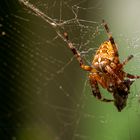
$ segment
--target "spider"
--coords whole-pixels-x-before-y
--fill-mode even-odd
[[[106,22],[103,19],[102,23],[108,36],[108,40],[101,44],[94,57],[90,66],[86,65],[85,65],[84,61],[81,56],[80,52],[74,47],[72,43],[69,39],[68,35],[65,31],[64,34],[64,38],[68,45],[68,46],[76,57],[79,63],[81,68],[89,72],[89,83],[90,83],[93,95],[99,100],[105,102],[114,102],[114,104],[119,112],[126,106],[128,95],[130,92],[130,87],[135,80],[136,79],[140,78],[140,76],[132,75],[123,71],[123,67],[133,58],[133,55],[128,56],[123,62],[120,62],[119,58],[118,49],[113,37],[112,36],[110,32],[109,28]],[[103,98],[101,94],[98,86],[99,84],[110,93],[112,94],[113,98],[114,99],[109,99]]]

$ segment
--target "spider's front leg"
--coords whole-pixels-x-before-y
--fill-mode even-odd
[[[98,99],[101,101],[106,102],[113,102],[114,100],[103,98],[102,98],[98,85],[98,83],[96,79],[99,78],[96,74],[94,75],[95,74],[90,74],[89,76],[89,80],[92,90],[93,95]],[[99,82],[101,82],[101,79],[98,79]],[[103,83],[102,83],[102,84],[106,85]],[[102,82],[103,82],[103,81],[102,80]]]
[[[115,43],[114,38],[113,38],[107,23],[106,24],[105,20],[102,20],[103,25],[107,33],[109,39],[112,45],[115,45],[113,46],[116,47]],[[116,49],[117,48],[115,48],[115,49]]]
[[[103,25],[105,29],[108,36],[109,40],[112,45],[113,49],[115,53],[115,55],[113,56],[118,57],[119,56],[117,47],[115,43],[114,39],[111,33],[107,23],[106,24],[105,20],[101,21],[103,22]]]
[[[68,46],[76,57],[79,63],[81,68],[87,71],[97,72],[95,71],[97,70],[91,67],[92,66],[85,65],[80,53],[80,51],[79,53],[77,49],[76,51],[76,49],[73,45],[71,41],[69,40],[68,35],[65,31],[64,36],[66,40],[65,41],[67,42]]]

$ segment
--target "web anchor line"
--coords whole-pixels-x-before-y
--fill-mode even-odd
[[[40,17],[53,27],[56,28],[58,25],[55,21],[48,16],[46,15],[37,8],[32,4],[28,1],[26,0],[19,0],[20,4],[21,3],[28,8],[33,11],[36,15]]]

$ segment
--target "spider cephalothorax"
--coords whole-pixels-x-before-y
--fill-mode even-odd
[[[64,38],[67,43],[68,43],[68,47],[72,50],[73,53],[76,57],[79,63],[81,68],[87,71],[89,71],[89,80],[92,90],[93,95],[98,99],[101,101],[108,102],[114,102],[114,105],[117,107],[118,111],[121,111],[126,105],[127,100],[130,88],[130,87],[134,81],[134,80],[131,79],[136,79],[140,78],[140,76],[137,76],[129,74],[123,71],[123,68],[126,63],[133,58],[133,55],[128,56],[125,60],[121,63],[119,59],[118,49],[116,44],[109,30],[107,23],[103,20],[103,24],[107,33],[109,39],[103,43],[101,44],[94,57],[92,61],[92,62],[91,66],[85,65],[83,60],[80,54],[73,45],[70,41],[67,33],[64,33]],[[109,92],[112,94],[113,98],[114,99],[107,99],[102,97],[99,89],[98,84],[99,84]]]

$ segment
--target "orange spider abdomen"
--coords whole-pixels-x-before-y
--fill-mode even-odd
[[[110,41],[107,41],[102,44],[101,45],[97,51],[93,60],[92,64],[97,70],[102,72],[105,71],[105,68],[108,64],[112,69],[116,69],[117,65],[119,62],[118,56],[116,54],[115,50],[114,50],[112,45],[111,45]]]

